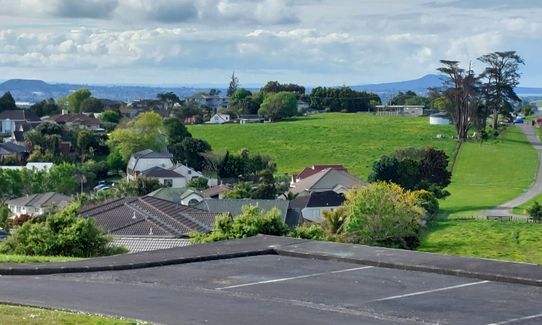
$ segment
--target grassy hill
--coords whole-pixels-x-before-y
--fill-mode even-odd
[[[363,113],[354,114],[326,113],[278,123],[253,124],[243,125],[236,124],[222,125],[200,125],[190,126],[189,130],[195,137],[204,139],[209,142],[214,150],[229,150],[234,153],[246,147],[250,152],[268,154],[277,163],[279,172],[292,174],[314,164],[343,164],[356,176],[366,178],[370,173],[373,162],[383,155],[390,153],[396,149],[408,147],[420,147],[431,145],[444,150],[450,157],[455,149],[455,141],[450,138],[454,133],[453,127],[429,125],[428,117],[386,117]],[[443,139],[437,139],[437,134],[443,134]]]

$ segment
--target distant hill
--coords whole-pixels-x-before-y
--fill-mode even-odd
[[[52,84],[39,80],[11,79],[0,84],[0,95],[5,92],[10,91],[16,101],[29,102],[38,102],[50,98],[58,98],[66,95],[75,90],[83,88],[89,89],[92,93],[94,97],[130,102],[138,99],[149,98],[155,98],[158,93],[167,92],[173,92],[181,97],[189,96],[197,92],[208,91],[210,88],[174,87],[160,87],[138,86],[105,86],[77,84]],[[219,89],[224,94],[226,89]]]
[[[427,89],[433,87],[438,87],[442,86],[444,80],[443,76],[433,74],[429,74],[417,79],[397,82],[383,83],[377,84],[357,85],[351,86],[352,89],[360,91],[362,90],[369,91],[377,93],[395,93],[400,91],[404,91],[411,90],[417,92],[423,93],[427,92]]]

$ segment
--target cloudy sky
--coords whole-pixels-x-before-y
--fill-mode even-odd
[[[455,59],[467,64],[472,61],[476,68],[482,69],[476,62],[477,57],[495,50],[516,50],[525,60],[522,79],[522,86],[542,86],[542,0],[16,0],[0,0],[0,80],[15,78],[33,78],[47,81],[108,84],[226,84],[233,70],[243,84],[258,84],[273,80],[311,85],[332,85],[373,83],[413,79],[429,73],[434,73],[440,59]]]

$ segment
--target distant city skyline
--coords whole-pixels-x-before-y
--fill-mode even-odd
[[[0,0],[3,9],[0,13],[0,80],[15,79],[39,79],[54,83],[168,85],[227,85],[232,72],[236,73],[242,85],[257,85],[272,80],[310,85],[355,85],[416,79],[424,75],[435,73],[441,59],[460,60],[465,67],[471,62],[479,73],[483,67],[475,58],[497,50],[516,50],[526,63],[522,70],[521,86],[530,87],[542,86],[541,45],[538,38],[542,33],[542,3],[538,0],[371,0],[89,0]]]

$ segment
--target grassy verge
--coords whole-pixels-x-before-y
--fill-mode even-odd
[[[111,317],[107,317],[82,313],[76,313],[61,311],[22,306],[0,305],[0,324],[7,325],[25,325],[58,324],[98,325],[117,325],[140,324],[146,324],[148,323],[134,321]]]
[[[493,140],[482,144],[476,143],[464,143],[457,158],[452,178],[452,182],[448,189],[452,195],[441,202],[442,215],[450,218],[473,215],[481,211],[489,209],[516,197],[526,191],[532,183],[536,174],[538,159],[537,153],[520,130],[514,127],[509,127],[498,140]]]
[[[482,144],[472,143],[464,143],[458,157],[452,177],[452,183],[448,189],[451,193],[450,197],[441,202],[442,211],[440,216],[430,224],[428,230],[422,238],[418,251],[434,252],[451,255],[472,256],[542,264],[542,224],[472,220],[460,220],[461,217],[474,215],[503,203],[523,193],[533,182],[536,172],[538,161],[537,154],[520,130],[511,127],[497,140]]]
[[[296,173],[306,167],[316,164],[343,164],[356,176],[366,178],[370,173],[373,162],[385,154],[391,153],[397,148],[434,146],[445,151],[449,156],[453,154],[456,142],[450,138],[455,133],[452,126],[429,125],[428,117],[386,117],[363,113],[352,114],[336,113],[324,113],[283,122],[258,124],[200,125],[189,126],[189,131],[196,137],[208,141],[214,150],[218,151],[227,149],[236,153],[242,148],[246,148],[253,153],[268,154],[276,162],[280,173]],[[443,135],[441,139],[437,139],[437,134]]]
[[[58,256],[36,256],[18,255],[14,255],[0,254],[0,263],[38,263],[59,262],[63,262],[81,260],[81,258],[70,257]]]

